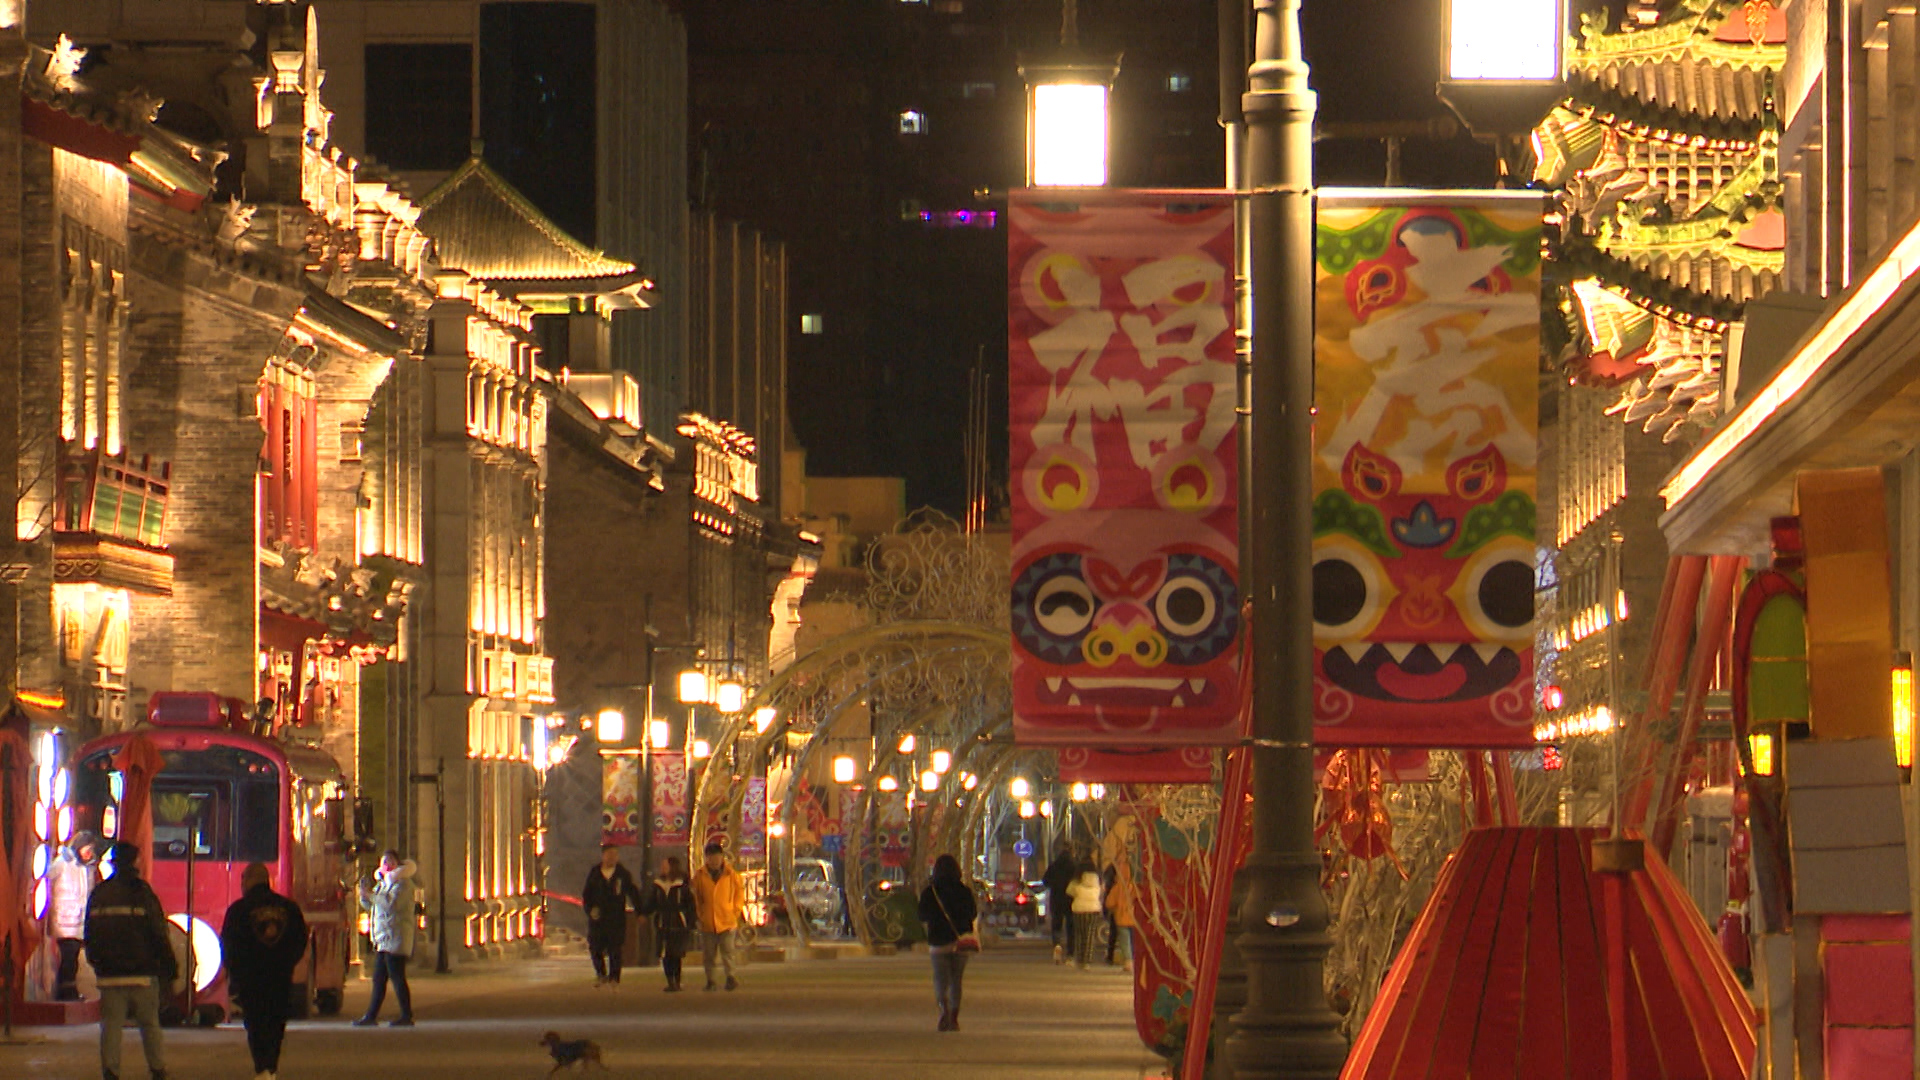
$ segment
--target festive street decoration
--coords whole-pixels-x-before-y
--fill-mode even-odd
[[[1606,870],[1593,853],[1601,830],[1546,828],[1474,829],[1439,876],[1431,899],[1408,936],[1355,1043],[1342,1080],[1449,1077],[1524,1080],[1548,1076],[1597,1080],[1626,1074],[1644,1080],[1746,1080],[1756,1049],[1755,1012],[1683,887],[1662,861],[1647,857],[1643,869]],[[1614,1054],[1624,1050],[1627,1071],[1612,1069]]]
[[[1540,200],[1527,193],[1471,193],[1383,199],[1378,195],[1324,195],[1318,212],[1314,544],[1315,720],[1321,745],[1405,747],[1521,747],[1531,743],[1540,246]]]
[[[1073,200],[1030,192],[1015,195],[1009,213],[1009,374],[1013,537],[1012,594],[1014,726],[1017,740],[1030,745],[1129,747],[1223,744],[1240,738],[1240,633],[1231,200],[1222,193],[1075,192]]]
[[[651,780],[652,796],[652,846],[657,850],[685,846],[690,838],[687,761],[678,752],[653,755]]]
[[[639,800],[639,760],[637,756],[616,754],[603,757],[603,789],[602,844],[632,846],[638,843],[641,822]]]

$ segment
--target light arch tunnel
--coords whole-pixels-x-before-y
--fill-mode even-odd
[[[1045,776],[1056,772],[1052,749],[1014,746],[1007,678],[1011,648],[1005,629],[963,622],[912,620],[861,628],[832,638],[775,676],[727,721],[695,783],[690,835],[699,838],[725,834],[730,848],[737,849],[749,776],[766,775],[769,763],[791,754],[788,787],[767,822],[767,860],[795,933],[804,945],[812,945],[817,932],[795,891],[801,782],[825,757],[852,756],[856,780],[828,785],[841,808],[845,911],[855,937],[863,946],[894,939],[899,908],[870,886],[869,873],[880,865],[877,838],[880,802],[916,797],[907,837],[909,882],[917,884],[934,854],[953,853],[969,871],[978,865],[983,832],[1000,824],[985,818],[991,807],[1005,812],[1006,802],[989,797],[1016,775]],[[931,767],[919,766],[890,791],[877,782],[906,756],[920,762],[935,746],[951,754],[946,768],[924,787],[920,780]],[[867,707],[904,687],[912,688],[896,706]],[[903,756],[899,744],[911,734],[916,753]],[[773,708],[773,721],[761,725],[754,718]],[[800,732],[806,739],[793,748],[789,732]]]

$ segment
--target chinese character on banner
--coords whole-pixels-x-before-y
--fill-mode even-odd
[[[738,854],[745,859],[759,860],[765,858],[767,847],[767,790],[765,776],[747,778],[743,803]]]
[[[679,753],[655,754],[652,759],[652,844],[657,850],[688,845],[690,824],[687,763]]]
[[[1317,216],[1313,550],[1316,741],[1323,745],[1393,747],[1523,747],[1532,745],[1533,623],[1542,203],[1535,193],[1475,193],[1384,199],[1377,193],[1322,193]]]
[[[1231,197],[1219,192],[1076,192],[1071,195],[1016,192],[1009,213],[1009,374],[1013,533],[1012,668],[1016,740],[1034,745],[1143,748],[1227,744],[1241,737],[1235,357],[1232,313],[1233,215]]]
[[[639,793],[639,758],[629,755],[610,755],[603,758],[603,829],[602,844],[629,846],[639,843],[640,816]]]

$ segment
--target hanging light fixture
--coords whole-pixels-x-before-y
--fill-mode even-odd
[[[903,755],[909,755],[913,753],[917,745],[915,734],[909,733],[899,739],[897,747],[898,752]]]
[[[833,778],[836,783],[852,783],[856,776],[856,764],[853,757],[846,755],[841,755],[833,758]]]
[[[897,778],[890,774],[880,776],[877,782],[877,787],[884,792],[891,792],[897,790],[899,785]]]
[[[625,715],[618,709],[604,709],[599,712],[596,718],[596,729],[599,742],[604,745],[618,743],[625,739],[626,732]]]
[[[719,682],[714,694],[713,704],[721,713],[734,714],[739,713],[745,708],[747,694],[745,686],[732,680]]]
[[[1091,52],[1079,48],[1076,0],[1064,0],[1061,40],[1057,50],[1043,57],[1018,57],[1018,72],[1027,84],[1027,182],[1031,187],[1101,187],[1108,183],[1109,108],[1112,88],[1123,54]]]
[[[951,752],[943,749],[935,749],[930,756],[931,770],[938,774],[944,775],[951,768],[952,758]]]
[[[930,769],[922,772],[920,779],[920,787],[925,792],[933,792],[939,788],[941,780],[940,773]]]
[[[755,710],[753,720],[756,732],[763,735],[770,727],[777,717],[778,709],[773,706],[762,706]]]
[[[649,722],[649,740],[653,748],[662,749],[668,747],[671,737],[671,726],[667,720],[661,719],[654,719]]]
[[[1009,794],[1011,798],[1019,800],[1027,799],[1032,789],[1027,778],[1015,776],[1009,784]]]

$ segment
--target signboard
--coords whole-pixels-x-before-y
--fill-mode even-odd
[[[1071,194],[1015,192],[1009,212],[1009,355],[1014,729],[1016,740],[1032,745],[1102,747],[1217,745],[1238,741],[1241,669],[1233,293],[1233,203],[1220,192],[1075,192]]]
[[[1031,858],[1036,850],[1032,841],[1022,837],[1013,844],[1013,854],[1022,859]]]
[[[1541,202],[1537,193],[1513,192],[1437,194],[1375,191],[1322,194],[1317,215],[1313,549],[1316,742],[1322,745],[1392,747],[1524,747],[1532,745],[1536,462],[1538,422]]]
[[[756,860],[764,859],[767,851],[767,783],[764,775],[747,778],[742,808],[742,817],[738,853],[743,859]]]

